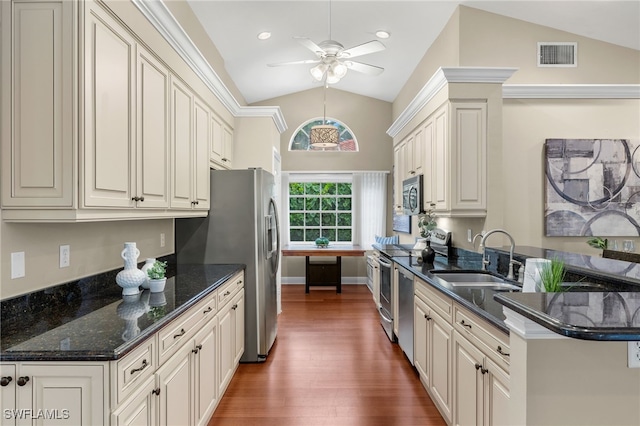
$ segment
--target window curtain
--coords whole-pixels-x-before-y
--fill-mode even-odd
[[[280,227],[280,239],[282,246],[290,244],[289,237],[290,239],[289,224],[289,189],[290,175],[286,172],[282,172],[280,176],[281,178],[281,189],[280,194],[282,194],[281,198]]]
[[[354,216],[356,220],[356,234],[354,239],[354,243],[359,244],[364,250],[369,250],[374,243],[376,234],[383,237],[386,233],[387,191],[387,172],[356,172],[353,176],[353,184],[355,197]]]

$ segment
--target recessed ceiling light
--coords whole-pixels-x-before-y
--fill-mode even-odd
[[[383,39],[386,39],[390,37],[390,33],[387,31],[383,30],[379,30],[375,32],[376,37]]]
[[[266,40],[270,38],[271,37],[271,33],[266,31],[262,32],[260,32],[257,36],[258,39],[261,40]]]

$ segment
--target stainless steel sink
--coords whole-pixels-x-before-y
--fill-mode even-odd
[[[453,287],[462,287],[489,288],[495,290],[511,290],[520,291],[521,287],[511,283],[502,278],[489,273],[462,271],[432,271],[433,275],[445,281]]]

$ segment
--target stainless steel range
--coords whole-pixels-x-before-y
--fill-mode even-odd
[[[392,257],[406,257],[410,256],[410,251],[402,246],[394,245],[373,245],[378,255],[379,273],[379,304],[378,308],[381,320],[381,324],[387,335],[392,342],[396,342],[396,337],[393,330],[393,304],[394,284],[392,271],[393,267]]]

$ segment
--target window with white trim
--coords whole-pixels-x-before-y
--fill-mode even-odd
[[[289,183],[289,242],[294,243],[308,243],[313,242],[320,237],[326,237],[330,242],[337,243],[353,244],[354,233],[353,226],[353,196],[351,176],[345,177],[310,177],[303,179],[293,177]]]

